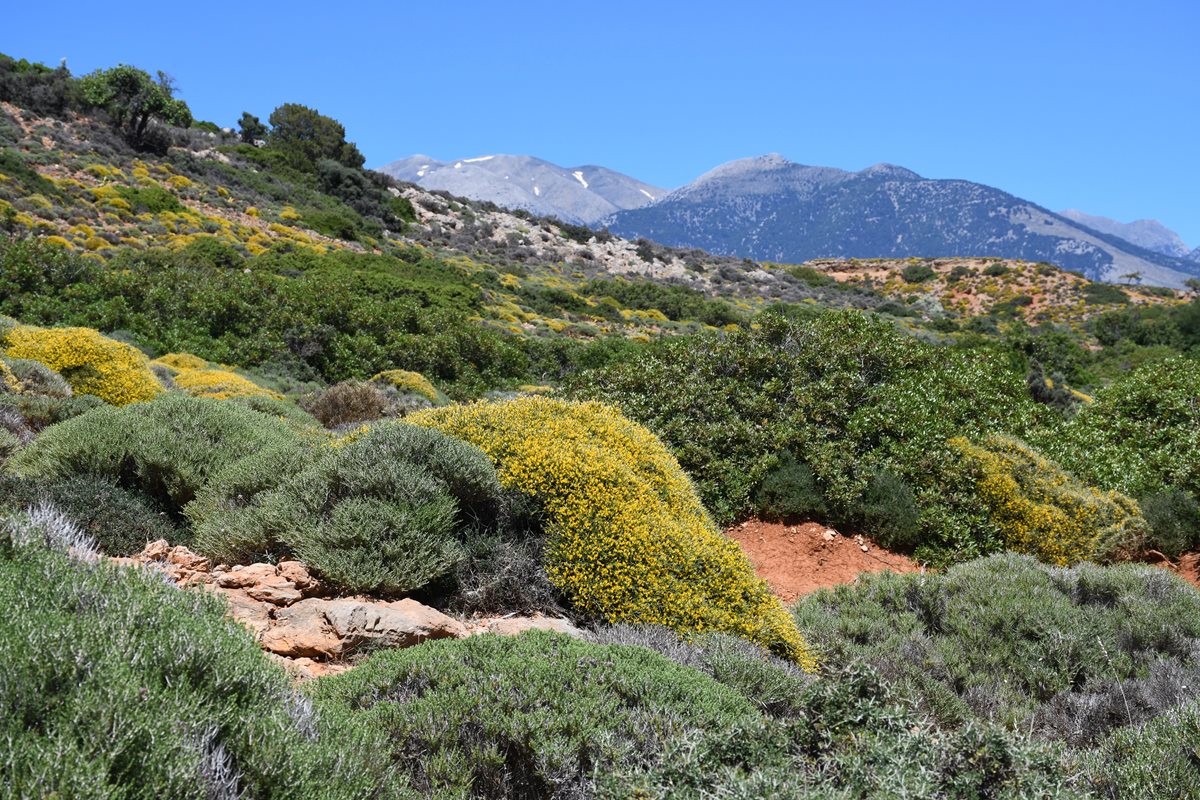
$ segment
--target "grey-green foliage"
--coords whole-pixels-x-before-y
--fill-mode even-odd
[[[178,590],[150,571],[120,568],[89,556],[86,540],[65,518],[44,508],[0,520],[0,779],[4,797],[155,798],[377,798],[402,790],[375,757],[379,747],[358,732],[313,713],[307,699],[296,694],[284,672],[269,661],[240,626],[226,618],[223,603],[205,592]]]
[[[1145,798],[1170,798],[1174,800],[1200,800],[1200,703],[1194,700],[1188,706],[1165,714],[1145,724],[1115,731],[1101,746],[1083,756],[1083,773],[1092,789],[1101,797],[1117,800],[1141,800]]]
[[[658,797],[818,798],[1073,797],[1055,749],[979,724],[943,734],[912,713],[869,669],[832,671],[817,681],[728,637],[708,637],[687,645],[664,631],[626,628],[600,633],[603,643],[587,643],[539,631],[512,638],[483,636],[376,654],[351,671],[312,687],[317,709],[388,737],[396,764],[426,796],[463,798]]]
[[[263,503],[284,480],[305,470],[321,455],[319,449],[305,439],[297,438],[270,444],[246,455],[217,472],[197,493],[196,498],[185,507],[185,515],[192,524],[194,549],[219,563],[240,564],[272,559],[280,554],[279,526],[264,516]]]
[[[100,407],[47,429],[11,461],[12,471],[26,478],[61,479],[81,475],[112,477],[124,486],[140,490],[173,513],[178,513],[217,472],[248,454],[265,447],[294,440],[297,434],[284,422],[236,403],[169,393],[149,402],[120,407]]]
[[[431,429],[396,423],[380,426],[341,446],[312,449],[294,445],[265,448],[220,471],[186,511],[195,526],[197,547],[208,556],[233,562],[287,551],[301,558],[332,586],[351,591],[393,593],[413,591],[450,572],[463,556],[460,532],[470,526],[496,520],[502,493],[492,464],[479,449]]]
[[[188,544],[188,536],[173,524],[169,518],[138,493],[120,488],[112,478],[82,475],[54,481],[43,481],[0,476],[0,510],[17,511],[48,501],[86,535],[91,536],[106,555],[127,556],[142,550],[147,542],[165,538],[173,544]]]
[[[1103,567],[1085,563],[1069,569],[1048,567],[1027,556],[1004,554],[959,565],[937,574],[881,574],[803,598],[795,607],[797,623],[828,663],[868,662],[933,715],[950,724],[977,717],[1075,743],[1091,742],[1114,727],[1144,721],[1184,701],[1200,674],[1200,592],[1166,571],[1138,565]]]
[[[22,392],[61,398],[70,397],[73,393],[71,387],[61,375],[41,362],[29,359],[3,359],[14,375],[21,383]]]
[[[450,572],[464,554],[457,531],[476,518],[494,518],[501,491],[493,465],[479,449],[437,431],[403,424],[383,425],[335,450],[283,484],[264,504],[263,514],[295,553],[332,585],[352,591],[394,593],[413,591]]]

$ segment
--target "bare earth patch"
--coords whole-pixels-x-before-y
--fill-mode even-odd
[[[811,522],[788,525],[752,519],[725,530],[726,535],[738,542],[749,557],[758,575],[767,581],[771,591],[787,604],[815,590],[853,582],[860,574],[887,571],[902,572],[917,572],[922,568],[910,559],[882,548],[865,536],[847,537],[822,524]]]

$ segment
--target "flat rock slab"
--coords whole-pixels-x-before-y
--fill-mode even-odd
[[[430,639],[459,638],[467,635],[466,628],[453,618],[410,599],[388,602],[351,598],[327,600],[311,597],[278,610],[274,614],[275,625],[260,636],[261,645],[273,653],[290,657],[305,657],[323,660],[341,658],[367,645],[390,648],[411,646]]]

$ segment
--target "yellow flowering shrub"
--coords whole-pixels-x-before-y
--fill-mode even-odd
[[[424,397],[436,406],[445,403],[445,398],[427,378],[419,372],[398,369],[382,371],[371,378],[372,382],[383,383],[400,391],[419,395]]]
[[[275,399],[282,399],[281,395],[265,388],[221,365],[215,365],[197,356],[187,353],[169,353],[155,360],[150,364],[168,369],[176,387],[194,396],[222,399],[253,397],[269,397]]]
[[[1009,549],[1033,555],[1046,562],[1063,566],[1113,552],[1139,539],[1146,524],[1136,501],[1115,491],[1106,492],[1084,484],[1026,445],[1011,437],[993,435],[976,444],[960,437],[950,440],[949,445],[961,455],[975,482],[978,493],[1001,532]]]
[[[94,395],[114,405],[123,405],[152,399],[163,391],[151,370],[146,356],[130,345],[108,338],[91,328],[41,328],[19,324],[7,332],[2,342],[4,354],[10,357],[36,360],[59,372],[76,393]]]
[[[195,396],[217,399],[227,399],[243,397],[269,397],[281,400],[281,395],[259,386],[247,378],[231,371],[214,368],[206,369],[185,369],[178,372],[174,377],[175,386]]]
[[[284,206],[279,215],[280,218],[287,221],[297,221],[301,219],[301,215],[297,212],[295,208],[291,206]]]
[[[413,423],[433,427],[480,447],[495,463],[502,483],[539,499],[547,512],[546,570],[550,579],[582,610],[614,621],[664,625],[684,634],[718,630],[742,636],[812,669],[816,663],[789,614],[758,577],[738,545],[720,534],[678,463],[654,435],[609,406],[595,402],[581,403],[534,396],[498,403],[479,403],[426,410],[407,418]]]
[[[210,365],[208,361],[197,356],[187,353],[169,353],[154,360],[152,364],[166,367],[173,372],[178,372],[184,370],[207,369]]]
[[[0,359],[0,394],[5,393],[21,393],[23,388],[22,383],[12,371],[8,364]]]

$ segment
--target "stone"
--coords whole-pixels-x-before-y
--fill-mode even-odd
[[[246,587],[245,591],[251,597],[257,600],[280,606],[290,605],[301,600],[302,595],[292,582],[280,576],[274,575],[267,577],[255,584]]]
[[[278,574],[290,581],[301,591],[308,591],[318,588],[318,582],[311,575],[304,564],[298,561],[281,561],[277,566]]]
[[[155,561],[165,559],[170,549],[169,544],[166,539],[161,539],[147,544],[139,555],[133,558],[144,561],[152,560]]]
[[[368,644],[385,647],[407,647],[429,639],[458,638],[467,635],[462,624],[444,614],[410,599],[388,602],[380,602],[351,598],[328,600],[308,597],[275,613],[276,624],[264,634],[261,641],[265,648],[280,655],[321,659],[336,658],[347,655]]]
[[[579,638],[583,636],[582,632],[567,619],[539,616],[530,617],[506,617],[493,620],[487,624],[486,631],[497,635],[510,636],[517,635],[532,630],[545,630],[564,634]]]
[[[242,590],[211,587],[211,589],[226,600],[231,618],[249,628],[256,638],[260,638],[271,626],[272,622],[269,604],[256,600]]]
[[[274,578],[278,574],[275,565],[264,563],[257,563],[246,566],[235,566],[229,571],[220,576],[217,580],[218,585],[228,588],[244,588],[258,584],[269,578]]]
[[[208,558],[193,552],[184,546],[176,546],[170,550],[166,557],[166,562],[185,569],[200,572],[208,572],[210,568],[210,562]]]

